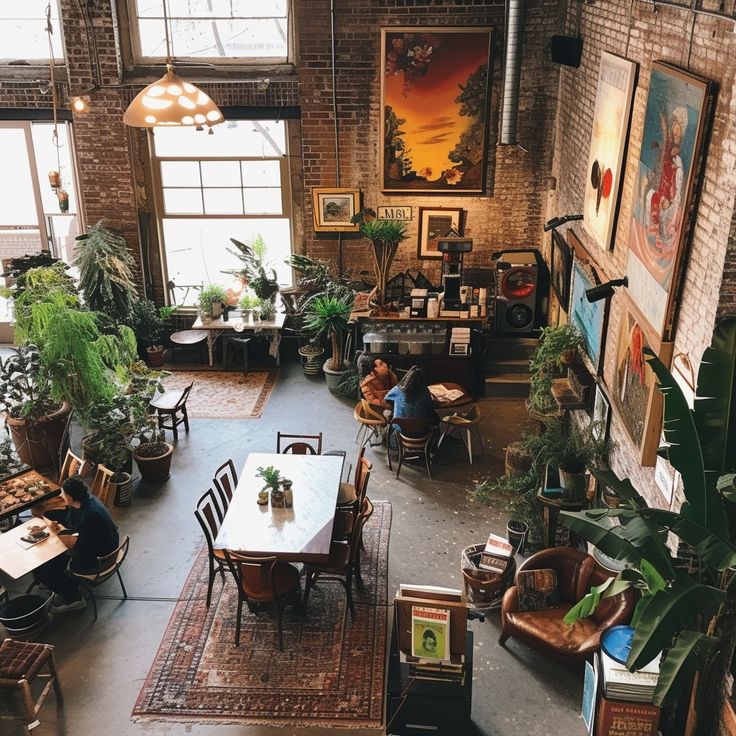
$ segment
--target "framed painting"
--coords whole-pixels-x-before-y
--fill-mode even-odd
[[[404,27],[381,29],[381,127],[383,138],[380,148],[380,187],[383,192],[475,194],[484,192],[488,140],[489,74],[492,30],[486,27]]]
[[[609,401],[599,382],[595,387],[595,394],[591,419],[592,425],[592,432],[596,440],[607,440],[609,435],[611,409]]]
[[[690,233],[690,226],[694,213],[691,207],[694,187],[702,161],[702,151],[712,85],[708,80],[694,76],[661,62],[653,62],[630,222],[627,273],[629,282],[628,294],[653,330],[663,340],[672,340],[672,319],[678,294],[686,241]]]
[[[462,216],[463,209],[459,208],[426,208],[420,207],[419,212],[417,257],[421,259],[441,258],[442,254],[437,247],[438,239],[447,235],[449,231],[454,230],[461,234]]]
[[[314,187],[312,191],[312,197],[314,224],[314,231],[319,232],[357,232],[359,227],[357,223],[352,223],[350,219],[360,211],[360,190],[344,188],[332,188]]]
[[[656,386],[656,377],[645,359],[643,348],[652,346],[652,342],[648,337],[631,309],[624,308],[621,318],[615,368],[613,399],[621,420],[631,440],[639,452],[639,461],[642,466],[651,467],[655,465],[662,425],[662,395]],[[672,356],[672,343],[662,343],[658,354],[663,363],[668,367]]]
[[[587,176],[583,210],[585,227],[597,245],[606,251],[612,248],[618,210],[618,204],[622,186],[625,157],[637,71],[637,64],[604,51],[601,56],[588,161]]]
[[[567,313],[569,306],[570,282],[572,263],[572,256],[570,248],[564,237],[556,230],[552,230],[550,268],[550,283],[562,310]]]
[[[568,321],[575,325],[583,336],[583,349],[582,360],[594,376],[602,373],[605,347],[605,337],[607,326],[610,299],[605,299],[592,303],[588,301],[585,295],[586,290],[601,283],[596,270],[592,265],[576,255],[573,262],[571,281],[571,290]]]

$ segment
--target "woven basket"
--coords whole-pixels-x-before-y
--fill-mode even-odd
[[[465,547],[461,559],[461,570],[463,577],[466,600],[477,610],[488,610],[499,607],[505,591],[514,579],[516,568],[515,560],[511,558],[505,571],[500,576],[477,567],[485,543]]]

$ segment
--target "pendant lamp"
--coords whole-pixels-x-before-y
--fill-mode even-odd
[[[166,47],[166,74],[159,80],[149,85],[140,92],[129,105],[122,120],[127,126],[147,128],[159,126],[196,126],[199,130],[204,126],[211,127],[224,121],[224,116],[218,107],[207,94],[191,83],[183,80],[174,73],[169,31],[167,8],[167,0],[163,4]]]

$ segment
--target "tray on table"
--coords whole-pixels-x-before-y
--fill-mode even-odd
[[[31,468],[16,473],[0,480],[0,520],[8,518],[59,495],[61,491],[60,486]]]

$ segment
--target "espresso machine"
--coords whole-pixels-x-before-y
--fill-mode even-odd
[[[442,285],[444,294],[440,311],[441,317],[444,313],[452,313],[444,316],[459,316],[459,313],[468,309],[467,295],[463,295],[461,287],[463,278],[463,262],[464,254],[472,251],[473,243],[472,239],[463,237],[452,231],[446,236],[438,239],[437,244],[438,249],[442,254]]]

